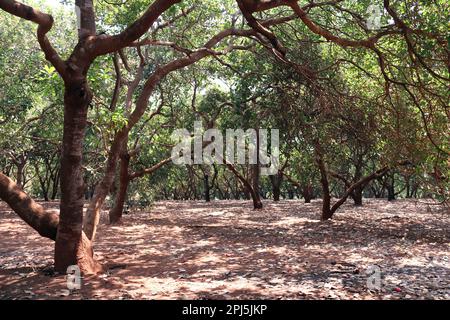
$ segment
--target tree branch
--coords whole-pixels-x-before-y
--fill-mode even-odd
[[[94,43],[94,52],[96,56],[98,56],[117,51],[127,46],[138,39],[145,34],[161,14],[177,3],[181,2],[181,0],[155,0],[143,15],[131,25],[118,35],[106,37],[97,37]]]
[[[64,78],[66,74],[66,65],[52,46],[46,35],[51,29],[53,25],[53,17],[29,6],[13,0],[2,0],[0,3],[0,8],[13,15],[35,23],[38,25],[37,34],[38,41],[46,59],[52,64],[60,75]]]

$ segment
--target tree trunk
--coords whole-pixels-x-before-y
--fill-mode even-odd
[[[394,201],[396,199],[395,194],[395,190],[394,185],[390,185],[387,187],[388,195],[388,201]]]
[[[211,201],[210,196],[210,192],[209,177],[208,175],[204,175],[204,180],[205,196],[205,200],[206,202],[210,202]]]
[[[280,193],[281,195],[280,187],[279,185],[275,185],[274,187],[273,185],[273,191],[274,201],[276,202],[280,201]]]
[[[323,157],[320,151],[320,146],[316,146],[315,150],[316,156],[316,162],[321,176],[320,180],[322,188],[322,195],[323,199],[322,210],[321,220],[328,220],[332,218],[333,214],[331,210],[331,198],[329,184],[327,169],[325,164],[323,160]]]
[[[284,175],[291,184],[297,188],[299,193],[304,198],[305,202],[306,203],[310,203],[313,198],[314,200],[314,190],[312,185],[311,182],[304,182],[301,184],[288,175]],[[294,197],[294,191],[290,189],[289,191],[290,193],[290,198],[293,199]],[[318,165],[320,163],[316,161]]]
[[[255,164],[251,166],[252,172],[252,182],[251,189],[249,190],[253,200],[254,209],[262,209],[263,205],[261,200],[259,187],[260,181],[260,144],[259,129],[257,129],[256,132],[256,149],[257,159],[256,164]]]
[[[322,164],[319,166],[321,174],[321,181],[323,197],[322,211],[322,215],[321,220],[328,220],[332,218],[331,205],[331,198],[328,179],[327,173],[323,163],[322,160],[320,160]]]
[[[254,209],[262,209],[263,206],[262,203],[259,190],[260,170],[260,168],[258,164],[254,164],[256,165],[252,165],[252,185],[250,190],[249,190],[253,203]]]
[[[128,188],[130,183],[129,172],[130,154],[126,154],[121,157],[120,165],[119,182],[119,190],[118,190],[113,208],[109,211],[109,220],[111,224],[119,223],[121,221],[124,208],[124,204],[126,200]]]
[[[294,190],[290,189],[288,191],[288,197],[290,200],[294,199]]]
[[[243,191],[243,195],[245,200],[250,200],[252,199],[251,195],[250,190],[249,188],[244,186]]]
[[[302,195],[304,199],[305,203],[311,203],[311,201],[314,197],[314,194],[312,185],[308,183],[307,185],[302,188]]]
[[[412,198],[411,193],[411,189],[410,176],[406,176],[404,177],[405,181],[406,194],[406,198]]]
[[[56,241],[58,234],[58,227],[60,223],[60,217],[56,211],[46,211],[42,206],[38,204],[25,193],[16,183],[6,176],[0,173],[0,199],[4,200],[12,209],[23,220],[43,237]],[[79,259],[78,264],[82,272],[86,274],[101,272],[102,269],[100,264],[93,259],[93,252],[90,243],[83,233],[81,237],[80,245],[77,251]],[[63,269],[58,269],[59,272],[66,273],[67,268]]]
[[[379,199],[380,198],[384,198],[386,186],[385,187],[385,183],[382,177],[375,180],[374,181],[371,186],[371,189],[373,193],[375,198]],[[380,186],[379,188],[375,187],[377,182]]]
[[[351,196],[354,202],[354,205],[357,206],[362,206],[363,191],[363,187],[359,187],[361,188],[356,188],[353,192]]]
[[[61,161],[61,193],[60,216],[55,245],[55,270],[62,273],[66,273],[68,266],[78,265],[85,273],[94,273],[98,271],[98,267],[93,258],[93,252],[89,241],[84,237],[82,233],[84,196],[83,192],[84,188],[82,166],[83,143],[87,121],[87,116],[88,106],[92,98],[92,94],[87,86],[85,77],[68,84],[66,82],[64,124],[63,147]]]
[[[91,241],[95,241],[95,236],[100,217],[100,212],[105,200],[109,193],[114,180],[118,160],[124,143],[128,141],[128,131],[122,131],[117,133],[114,141],[110,149],[106,166],[105,173],[101,181],[96,187],[92,198],[87,209],[84,222],[83,229],[87,236]]]
[[[388,184],[386,188],[388,193],[388,201],[393,201],[396,199],[395,188],[395,179],[394,174],[391,174],[388,178]]]
[[[51,200],[55,200],[57,196],[58,192],[59,182],[60,178],[59,177],[59,169],[58,169],[55,174],[56,175],[52,178],[53,180],[52,185],[52,189]]]
[[[21,161],[17,164],[16,181],[17,185],[21,188],[23,188],[23,173],[25,165],[25,163]]]
[[[240,174],[232,164],[228,163],[226,163],[226,165],[234,174],[242,184],[243,186],[243,192],[246,199],[247,200],[252,199],[253,201],[254,209],[262,209],[263,206],[259,195],[259,192],[255,192],[254,188],[255,184],[253,179],[253,185],[244,177]]]
[[[253,204],[255,210],[264,208],[263,207],[263,206],[259,193],[251,192],[252,196]]]
[[[283,174],[280,172],[279,172],[275,175],[273,175],[269,177],[272,185],[272,191],[274,199],[275,203],[276,202],[280,201],[281,189],[281,185],[283,178]]]
[[[0,172],[0,198],[8,204],[15,213],[42,236],[54,240],[56,239],[58,223],[59,223],[59,215],[55,212],[49,211],[45,211],[43,207],[38,204],[25,193],[18,184]]]
[[[41,188],[41,193],[44,200],[44,201],[48,202],[49,201],[48,190],[49,186],[48,179],[48,171],[46,172],[46,176],[44,177],[42,176],[39,168],[39,164],[35,163],[34,167],[35,167],[36,174],[38,178],[39,183]],[[43,169],[46,170],[47,168]],[[18,185],[20,186],[19,182]]]

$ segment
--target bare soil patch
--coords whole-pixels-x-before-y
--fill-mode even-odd
[[[307,204],[298,201],[264,202],[264,210],[252,211],[251,203],[242,201],[184,202],[158,202],[145,212],[135,212],[125,216],[122,225],[109,226],[103,218],[95,246],[96,255],[109,269],[104,275],[84,277],[81,290],[68,295],[65,276],[53,274],[53,242],[42,238],[15,215],[4,203],[0,203],[0,299],[450,299],[450,263],[449,259],[450,219],[448,209],[435,205],[428,205],[425,201],[401,200],[391,202],[381,199],[369,199],[362,208],[347,204],[338,211],[334,220],[327,222],[319,222],[320,201]],[[381,289],[367,288],[368,271],[381,268]],[[58,203],[48,203],[47,207],[58,208]]]

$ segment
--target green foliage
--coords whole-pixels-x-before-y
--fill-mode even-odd
[[[320,184],[315,154],[320,151],[330,172],[338,172],[352,181],[384,166],[393,166],[401,160],[409,160],[414,165],[395,171],[395,180],[402,187],[407,178],[420,184],[420,194],[445,198],[449,192],[448,81],[449,1],[425,1],[392,1],[392,6],[402,20],[412,31],[406,36],[400,32],[381,38],[376,46],[380,54],[366,48],[342,47],[313,33],[299,18],[270,28],[287,49],[286,61],[275,58],[268,42],[254,36],[230,37],[213,48],[218,54],[235,45],[241,49],[214,56],[161,78],[150,98],[148,109],[129,134],[128,151],[137,151],[131,162],[130,173],[148,168],[170,156],[172,144],[170,136],[174,129],[185,128],[192,130],[194,121],[201,118],[205,125],[210,122],[223,131],[229,128],[277,128],[281,130],[281,164],[287,163],[284,172],[303,185],[313,184],[316,190]],[[141,59],[135,47],[123,49],[127,65],[119,58],[122,86],[119,91],[116,106],[111,105],[117,78],[111,55],[99,57],[90,68],[87,79],[94,94],[84,146],[84,164],[86,183],[91,188],[101,179],[109,149],[116,133],[126,126],[147,80],[168,63],[189,55],[185,51],[201,49],[216,33],[231,27],[248,30],[235,2],[210,0],[200,2],[189,0],[178,3],[163,14],[144,37],[185,48],[184,53],[168,45],[144,46],[141,51],[145,59],[142,77],[133,93],[126,92],[137,76]],[[59,160],[63,127],[64,84],[54,68],[45,59],[35,37],[36,27],[0,10],[0,84],[0,166],[12,174],[16,165],[14,159],[24,156],[28,159],[27,177],[55,169]],[[204,191],[204,167],[177,167],[169,165],[132,183],[129,198],[138,194],[143,205],[148,201],[170,198],[179,199],[201,198]],[[308,17],[338,37],[363,40],[380,30],[366,30],[364,24],[371,1],[349,0],[309,10]],[[96,1],[98,33],[115,34],[123,30],[143,14],[151,1]],[[55,17],[55,24],[48,37],[65,60],[77,41],[76,24],[71,2],[59,8],[45,6],[45,2],[28,1]],[[243,197],[243,187],[225,167],[219,166],[213,192],[216,197]],[[254,14],[261,20],[287,16],[285,7]],[[385,10],[381,18],[382,30],[395,30],[392,17]],[[31,192],[43,196],[40,179],[33,178],[29,184]],[[262,179],[261,188],[264,195],[271,193],[270,179]],[[334,181],[336,196],[345,189],[339,181]],[[316,78],[312,79],[299,66],[316,71]],[[286,180],[282,188],[285,195],[293,188]],[[248,178],[248,166],[238,166],[239,171]],[[49,154],[54,156],[50,162],[45,161]]]

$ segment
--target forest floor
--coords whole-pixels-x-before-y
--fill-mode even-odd
[[[109,226],[103,216],[95,246],[96,257],[110,269],[103,275],[84,277],[81,290],[72,292],[67,291],[65,276],[55,274],[52,269],[53,242],[42,238],[9,210],[4,203],[0,203],[0,299],[450,299],[450,214],[447,207],[426,204],[426,200],[399,200],[391,202],[381,199],[370,199],[361,207],[355,207],[348,203],[339,210],[332,221],[319,222],[320,201],[305,205],[300,201],[265,202],[263,210],[253,212],[250,202],[236,201],[215,201],[209,204],[201,202],[157,202],[145,212],[135,212],[125,216],[122,225]],[[57,202],[46,205],[57,209]]]

